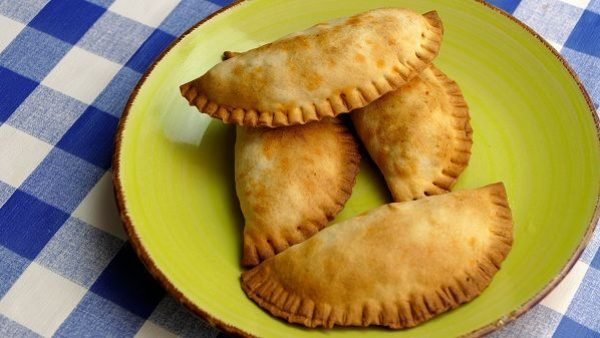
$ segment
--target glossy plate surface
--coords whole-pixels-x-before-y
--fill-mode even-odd
[[[183,37],[151,70],[132,98],[118,137],[114,176],[120,208],[135,246],[149,268],[170,291],[192,308],[224,329],[266,337],[314,336],[445,337],[489,330],[527,309],[541,294],[546,293],[579,253],[594,224],[600,188],[600,150],[597,121],[586,97],[569,71],[551,50],[522,25],[493,9],[476,1],[330,0],[248,0],[218,14]],[[397,331],[362,329],[306,330],[271,317],[246,298],[239,285],[242,229],[243,221],[234,190],[233,165],[234,128],[200,114],[179,95],[178,86],[200,75],[216,63],[224,50],[243,51],[325,20],[383,6],[404,6],[423,12],[437,9],[444,23],[446,33],[437,65],[460,85],[471,108],[474,143],[470,165],[461,177],[455,189],[474,188],[498,181],[505,182],[515,219],[515,240],[513,250],[489,288],[472,302],[411,330]],[[360,174],[351,198],[337,220],[345,219],[390,201],[383,181],[371,163],[363,160]]]

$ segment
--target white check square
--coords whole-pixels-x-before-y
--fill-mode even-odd
[[[43,160],[53,147],[51,145],[7,124],[2,124],[0,127],[0,160],[0,180],[14,187],[19,187],[24,181]]]
[[[118,64],[75,46],[70,50],[48,75],[42,82],[42,84],[76,99],[87,104],[91,104],[95,99],[109,83],[122,67]]]
[[[567,310],[585,275],[589,267],[588,265],[579,261],[574,265],[572,269],[553,291],[540,302],[542,304],[562,314],[566,314]]]
[[[180,0],[166,0],[158,1],[136,0],[116,0],[108,9],[113,12],[134,20],[152,27],[158,27],[171,11],[176,7]]]
[[[561,0],[561,1],[571,5],[577,7],[584,9],[587,8],[587,7],[591,0]]]
[[[559,52],[561,51],[563,46],[560,44],[556,42],[551,40],[547,40],[547,42]]]
[[[87,290],[76,284],[33,262],[29,266],[10,289],[0,302],[0,314],[5,316],[39,334],[48,337],[53,335],[83,297]]]
[[[513,15],[525,23],[532,28],[545,39],[553,41],[559,44],[564,44],[581,17],[584,11],[582,8],[573,5],[561,0],[537,1],[539,0],[521,0]]]
[[[108,171],[97,183],[74,211],[73,216],[91,225],[122,239],[128,239],[123,229],[122,223],[116,205],[113,190],[112,177],[111,179],[112,171]]]
[[[21,31],[25,27],[22,23],[12,20],[4,16],[0,15],[0,32],[2,32],[0,35],[0,52],[5,49],[5,48]]]

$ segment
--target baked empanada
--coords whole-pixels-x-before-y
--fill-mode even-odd
[[[468,107],[457,84],[432,65],[398,90],[389,93],[366,107],[352,112],[351,117],[358,134],[370,155],[382,172],[395,201],[406,201],[447,192],[468,164],[470,158],[472,142],[472,133]]]
[[[390,91],[404,84],[423,70],[438,54],[443,32],[442,22],[435,11],[421,15],[409,9],[388,8],[374,10],[350,17],[333,20],[287,36],[273,42],[238,55],[215,66],[199,78],[181,86],[182,95],[201,111],[229,123],[248,126],[266,126],[271,127],[300,124],[349,111],[364,106]]]
[[[235,148],[235,177],[237,193],[245,220],[242,265],[255,265],[292,245],[303,241],[323,228],[343,207],[350,195],[358,173],[360,157],[357,144],[348,128],[337,119],[330,118],[319,122],[279,129],[238,127]]]
[[[251,299],[275,316],[310,327],[355,326],[379,325],[397,329],[414,326],[472,299],[488,286],[512,247],[512,218],[504,187],[500,182],[480,189],[450,193],[408,202],[388,204],[356,217],[325,229],[306,241],[289,249],[241,275],[242,288]]]

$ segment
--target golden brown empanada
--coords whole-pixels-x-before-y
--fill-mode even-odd
[[[300,124],[349,111],[364,106],[390,91],[404,84],[423,70],[438,54],[443,32],[442,22],[435,11],[421,15],[409,9],[388,8],[379,9],[317,25],[302,32],[291,34],[274,42],[246,52],[218,64],[199,78],[181,86],[182,95],[201,111],[229,123],[248,126],[266,126],[271,127]]]
[[[347,127],[337,119],[330,118],[317,123],[278,129],[238,127],[235,149],[235,177],[237,193],[245,220],[242,265],[253,265],[282,251],[292,245],[303,241],[323,228],[343,207],[350,195],[358,173],[360,157],[357,144]]]
[[[364,108],[354,111],[351,115],[356,130],[367,150],[380,169],[387,183],[395,201],[406,201],[447,192],[468,164],[470,158],[472,142],[472,132],[468,107],[457,84],[432,65],[397,91],[391,92]]]
[[[308,327],[357,326],[379,325],[397,329],[412,327],[474,298],[487,287],[510,250],[512,243],[512,219],[504,187],[501,182],[481,189],[449,193],[408,202],[388,204],[356,217],[325,229],[305,242],[291,248],[248,271],[242,273],[241,279],[242,287],[249,297],[273,315]]]

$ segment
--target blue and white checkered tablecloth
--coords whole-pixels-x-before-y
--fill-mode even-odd
[[[190,26],[231,1],[224,0],[0,0],[0,337],[43,336],[113,336],[117,337],[226,336],[191,314],[165,293],[140,264],[123,231],[113,201],[110,166],[115,130],[127,99],[140,77],[165,47]],[[597,231],[590,245],[564,281],[540,304],[509,326],[493,335],[500,337],[600,337],[600,235]],[[600,0],[496,0],[492,2],[533,27],[565,56],[583,81],[597,106],[600,101]]]

